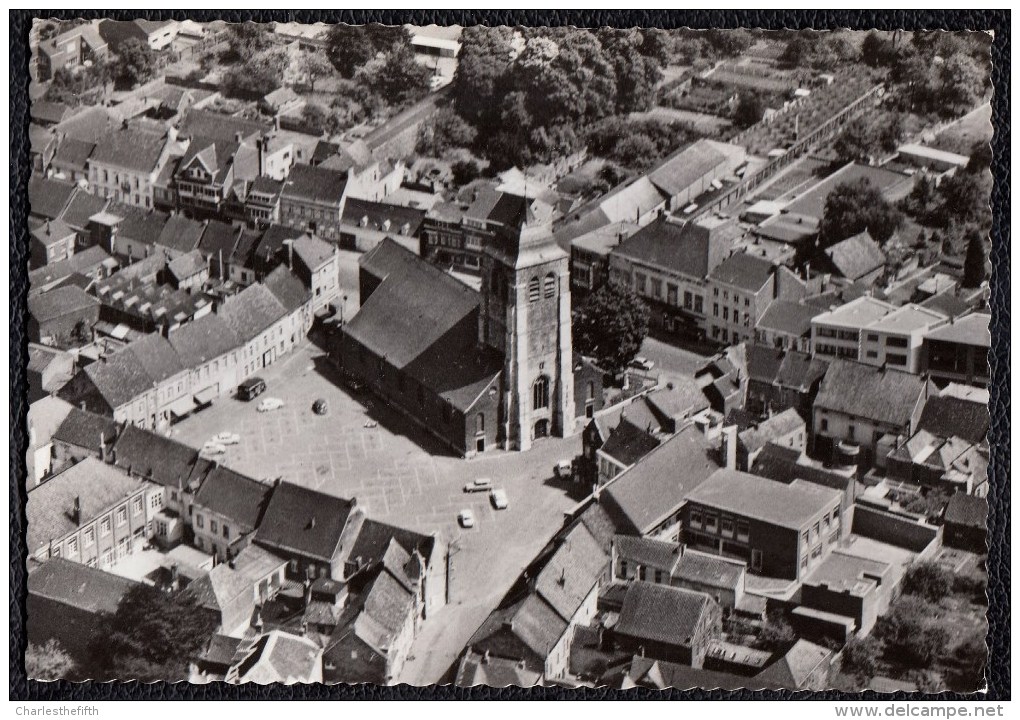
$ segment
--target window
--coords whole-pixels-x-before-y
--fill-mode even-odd
[[[646,286],[647,276],[642,273],[635,273],[635,290],[638,294],[642,294],[642,295],[646,293]]]
[[[852,424],[848,426],[848,437],[851,441],[855,440],[855,434],[856,430],[855,426]]]
[[[878,342],[879,340],[879,335],[877,334],[868,334],[867,339],[870,342]]]
[[[685,309],[692,309],[692,293],[689,291],[684,291],[684,300],[683,304]]]
[[[201,529],[203,529],[205,524],[204,521],[204,516],[200,514],[195,514],[195,520],[196,526]]]
[[[538,277],[534,277],[529,281],[528,288],[528,296],[529,302],[534,302],[538,300],[540,296],[540,283]]]
[[[663,584],[664,574],[661,570],[655,570],[654,575],[654,582],[657,584]]]
[[[691,509],[689,516],[689,522],[691,527],[695,529],[701,529],[703,526],[703,517],[701,511],[697,509]]]
[[[109,535],[111,531],[111,522],[109,516],[102,518],[100,525],[100,537],[105,537]]]
[[[672,283],[667,283],[667,303],[675,307],[678,303],[678,286]]]
[[[707,532],[716,533],[718,529],[718,517],[713,513],[705,512],[705,520],[704,527]]]
[[[749,523],[744,520],[737,520],[736,527],[736,540],[743,542],[747,542],[749,539]]]
[[[656,278],[652,278],[650,282],[651,287],[650,292],[651,297],[657,299],[661,298],[662,294],[662,281]]]
[[[719,304],[717,303],[713,303],[713,315],[716,317],[720,316],[719,315]]]
[[[541,376],[535,382],[533,388],[533,409],[537,410],[549,407],[549,379],[545,376]]]
[[[127,510],[126,506],[122,506],[116,510],[116,525],[120,527],[127,523]]]
[[[138,514],[142,512],[143,508],[143,497],[139,496],[133,499],[132,508],[133,514]]]
[[[211,519],[210,522],[210,531],[214,534],[218,533],[219,529],[217,520]]]
[[[78,550],[78,539],[75,537],[71,537],[68,541],[67,546],[67,550],[68,554],[77,554]]]
[[[646,568],[643,566],[639,566],[639,570],[638,574],[641,581],[645,581],[646,579]]]
[[[162,495],[158,494],[153,494],[150,498],[150,508],[157,509],[162,507]]]
[[[868,350],[867,352],[866,350],[866,357],[870,359],[877,359],[878,355],[877,351],[872,350]]]
[[[544,297],[548,299],[553,297],[555,295],[556,291],[557,280],[555,274],[550,273],[545,276],[544,283]]]
[[[729,319],[729,308],[725,306],[724,306],[722,310],[722,316],[724,321],[728,321]]]
[[[484,433],[485,429],[485,418],[484,413],[478,413],[476,416],[476,433],[479,434]]]
[[[827,432],[829,428],[829,426],[828,419],[824,418],[822,418],[820,427],[822,432]]]
[[[83,543],[86,548],[90,547],[94,544],[95,540],[95,532],[94,528],[90,527],[85,530],[83,537]]]
[[[733,538],[735,527],[733,518],[722,518],[721,523],[721,532],[724,537]]]
[[[620,567],[619,571],[618,576],[624,578],[627,576],[627,570],[628,568],[627,561],[624,560],[620,562]]]
[[[222,528],[222,532],[224,539],[228,539],[229,541],[230,535],[229,526],[225,524],[223,524]]]

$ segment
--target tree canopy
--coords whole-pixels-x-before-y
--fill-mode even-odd
[[[260,97],[280,87],[283,83],[283,76],[289,62],[285,51],[281,48],[275,48],[253,54],[244,61],[231,67],[225,74],[223,80],[225,94],[235,97],[249,98]]]
[[[227,35],[228,46],[232,54],[243,61],[248,61],[255,55],[269,49],[272,44],[272,39],[266,24],[247,21],[230,25]]]
[[[381,53],[387,53],[401,46],[409,46],[410,34],[404,26],[389,26],[374,23],[367,25],[356,25],[338,24],[331,27],[327,35],[327,58],[344,78],[351,78],[367,63]]]
[[[636,355],[648,331],[649,312],[647,307],[630,288],[614,281],[609,281],[589,297],[579,310],[575,312],[573,320],[573,337],[574,349],[584,355],[594,358],[603,369],[614,374],[621,372]]]
[[[76,668],[73,660],[56,639],[51,639],[42,645],[29,643],[26,649],[25,658],[26,675],[30,679],[48,681],[63,679],[74,679]]]
[[[116,58],[112,64],[112,70],[116,79],[132,88],[144,83],[153,78],[156,74],[157,64],[155,52],[148,45],[137,38],[129,38],[119,48]]]
[[[880,191],[865,177],[855,181],[842,183],[836,186],[827,196],[820,226],[820,236],[823,244],[828,246],[866,230],[877,242],[885,244],[902,222],[902,214],[885,200]]]
[[[983,238],[976,230],[972,230],[968,236],[964,265],[964,272],[962,284],[964,288],[977,288],[983,283],[986,277],[986,256]]]

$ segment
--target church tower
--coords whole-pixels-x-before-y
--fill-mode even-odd
[[[530,199],[505,193],[498,203],[508,205],[498,214],[507,218],[483,252],[479,341],[500,351],[504,356],[500,440],[507,449],[528,450],[535,439],[552,435],[563,437],[573,434],[575,415],[568,255],[553,241],[551,223],[537,220]]]

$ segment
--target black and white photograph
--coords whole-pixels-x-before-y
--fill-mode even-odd
[[[987,687],[989,496],[1009,472],[989,475],[993,292],[993,34],[989,31],[371,24],[83,18],[34,10],[28,34],[27,206],[10,239],[27,274],[27,444],[11,482],[24,507],[24,598],[24,669],[30,680],[513,688],[978,693]]]

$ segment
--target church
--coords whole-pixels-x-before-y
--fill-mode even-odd
[[[456,452],[467,457],[496,448],[525,451],[540,437],[572,435],[580,417],[590,416],[602,406],[601,372],[572,351],[569,257],[553,240],[549,223],[536,221],[529,199],[504,192],[490,218],[493,241],[482,249],[480,293],[390,239],[363,255],[360,265],[361,308],[339,334],[339,346],[332,351],[346,377],[366,386]]]

